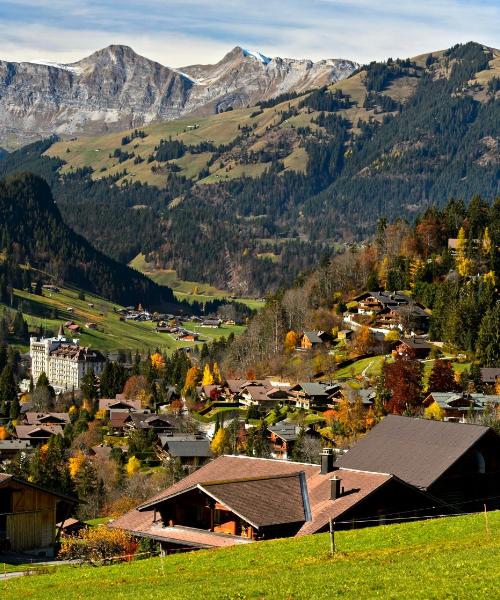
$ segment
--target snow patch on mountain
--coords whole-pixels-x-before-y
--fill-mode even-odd
[[[250,50],[243,48],[242,47],[243,54],[248,57],[252,57],[263,64],[266,65],[272,60],[271,58],[264,55],[259,52]]]
[[[40,65],[55,68],[75,73],[78,73],[82,70],[78,68],[59,63],[41,60],[33,60],[28,63],[32,64]]]

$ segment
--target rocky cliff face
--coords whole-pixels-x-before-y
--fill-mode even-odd
[[[174,119],[191,114],[208,114],[232,107],[237,108],[290,91],[302,91],[341,79],[349,75],[358,66],[351,61],[330,59],[317,62],[276,58],[271,59],[236,47],[215,65],[199,65],[178,69],[172,69],[138,55],[131,48],[124,46],[109,46],[76,63],[66,65],[50,63],[16,63],[0,61],[0,144],[11,148],[54,133],[65,137],[82,133],[93,134],[139,126],[150,122]]]

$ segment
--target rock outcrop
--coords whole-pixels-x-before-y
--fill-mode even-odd
[[[285,92],[303,91],[347,77],[358,66],[350,61],[333,59],[317,61],[271,58],[236,47],[215,65],[198,65],[177,69],[169,68],[139,55],[127,46],[114,45],[98,51],[83,60],[70,64],[31,62],[16,63],[0,61],[0,143],[7,148],[19,146],[31,141],[54,134],[65,137],[82,134],[96,134],[138,126],[157,121],[169,120],[193,114],[207,114],[254,104],[259,100],[268,99]]]

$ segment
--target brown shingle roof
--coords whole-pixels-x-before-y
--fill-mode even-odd
[[[16,437],[19,439],[40,439],[47,438],[53,435],[63,435],[63,428],[59,425],[20,425],[15,427]]]
[[[304,497],[303,491],[305,487],[301,481],[304,472],[269,477],[242,479],[227,482],[201,483],[200,488],[204,490],[216,500],[229,508],[255,527],[302,522],[308,518],[308,499]]]
[[[303,523],[297,535],[314,533],[324,527],[331,518],[338,518],[356,504],[393,479],[392,475],[377,473],[360,473],[340,469],[322,476],[319,465],[296,463],[267,459],[260,459],[238,456],[222,456],[211,462],[189,476],[158,494],[139,507],[116,520],[113,526],[146,535],[167,536],[166,531],[179,528],[161,528],[161,522],[154,523],[154,506],[168,498],[181,494],[196,487],[213,497],[257,527],[287,523]],[[335,500],[330,500],[331,478],[334,474],[342,479],[345,494]],[[238,537],[226,536],[228,543],[237,543]],[[200,545],[208,543],[205,539]]]
[[[342,468],[366,471],[391,473],[410,484],[423,489],[428,488],[475,443],[490,430],[483,426],[445,422],[392,415],[389,415],[382,421],[351,449],[337,461],[337,465]]]

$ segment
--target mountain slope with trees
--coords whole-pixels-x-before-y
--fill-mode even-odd
[[[499,192],[500,94],[500,51],[470,42],[447,50],[409,59],[370,63],[343,81],[303,94],[287,93],[249,108],[198,119],[176,121],[94,138],[44,142],[21,150],[1,160],[0,172],[8,173],[21,167],[45,172],[66,223],[117,260],[128,262],[141,252],[158,267],[175,269],[180,279],[211,283],[236,295],[260,295],[286,284],[347,242],[366,239],[375,231],[377,219],[403,217],[412,222],[420,209],[433,205],[440,207],[452,196],[468,200],[478,193],[490,203]],[[90,216],[85,220],[78,218],[82,210]]]
[[[159,286],[144,276],[126,266],[111,259],[95,249],[88,241],[76,234],[63,222],[48,185],[44,180],[34,174],[22,174],[0,181],[0,247],[6,258],[5,263],[15,269],[16,265],[28,263],[53,277],[57,281],[66,282],[125,305],[144,303],[150,306],[166,307],[178,305],[170,288]]]

